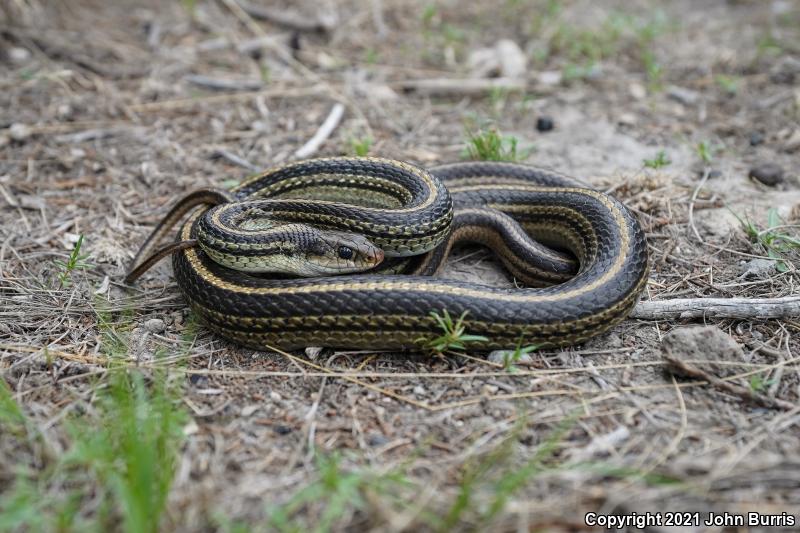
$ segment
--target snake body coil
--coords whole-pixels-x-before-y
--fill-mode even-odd
[[[489,339],[475,344],[475,348],[509,348],[520,343],[575,344],[604,331],[621,321],[635,305],[647,279],[647,251],[643,231],[632,213],[618,201],[559,174],[524,165],[508,163],[460,163],[435,167],[429,172],[404,163],[376,158],[335,158],[303,161],[272,169],[245,182],[231,192],[197,193],[195,201],[221,204],[211,210],[197,210],[182,227],[179,238],[192,244],[200,237],[202,249],[188,245],[172,254],[176,280],[191,306],[212,330],[236,343],[255,348],[321,346],[385,349],[414,348],[418,339],[438,336],[442,332],[431,312],[465,315],[466,332]],[[276,216],[288,224],[314,222],[321,226],[363,234],[387,253],[389,266],[406,274],[369,273],[343,276],[285,279],[271,279],[231,269],[211,259],[207,248],[217,246],[224,256],[233,248],[254,250],[249,255],[258,256],[263,243],[241,224],[264,215]],[[492,247],[513,275],[531,288],[507,289],[430,277],[440,268],[453,245],[467,240]],[[143,257],[167,225],[174,224],[178,214],[170,213],[136,257]],[[341,203],[341,199],[366,206],[359,209]]]

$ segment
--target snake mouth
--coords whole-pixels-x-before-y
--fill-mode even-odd
[[[367,263],[374,267],[382,263],[385,258],[385,255],[383,250],[377,247],[365,253],[365,258]]]

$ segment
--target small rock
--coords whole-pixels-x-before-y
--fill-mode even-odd
[[[274,426],[273,427],[273,431],[278,434],[281,435],[286,435],[292,432],[292,428],[284,425],[276,425]]]
[[[503,77],[518,78],[525,76],[527,68],[527,57],[516,42],[508,39],[502,39],[496,43],[495,50],[500,63],[500,72]]]
[[[644,99],[647,94],[645,87],[640,84],[636,83],[630,84],[628,89],[630,95],[634,98],[638,100]]]
[[[57,114],[59,118],[64,119],[68,118],[72,115],[73,111],[72,107],[68,104],[60,104],[57,109]]]
[[[548,132],[554,130],[554,122],[552,118],[548,116],[541,116],[537,118],[536,127],[537,131],[542,132]]]
[[[46,201],[40,196],[24,194],[16,195],[20,207],[24,209],[37,210],[41,211],[46,209],[47,205]]]
[[[9,127],[8,132],[10,137],[15,141],[21,142],[26,140],[32,135],[32,131],[30,127],[24,124],[20,123],[14,123]]]
[[[314,346],[305,348],[305,353],[308,358],[313,361],[317,359],[324,350],[324,347],[318,347]]]
[[[494,48],[482,48],[470,52],[467,58],[466,63],[472,77],[480,78],[497,77],[500,73],[500,63]]]
[[[496,364],[505,365],[509,363],[532,363],[532,359],[530,355],[526,353],[521,354],[519,358],[515,361],[510,360],[515,351],[513,350],[494,350],[488,354],[487,359],[488,361]]]
[[[241,410],[241,416],[244,417],[248,417],[252,415],[258,410],[262,407],[258,404],[253,404],[243,407]]]
[[[367,444],[372,447],[376,447],[384,445],[388,443],[389,441],[385,436],[377,434],[371,435],[367,438]]]
[[[422,386],[418,385],[413,387],[412,391],[415,395],[420,396],[421,396],[425,395],[426,391]]]
[[[748,261],[741,267],[742,271],[742,277],[747,277],[751,276],[756,277],[766,277],[775,272],[776,268],[776,264],[775,260],[769,259],[758,258]]]
[[[677,86],[670,86],[667,90],[667,95],[674,100],[688,106],[696,104],[700,100],[700,95],[698,92]]]
[[[205,388],[208,383],[208,377],[200,374],[192,374],[188,377],[191,384],[200,388]]]
[[[725,208],[717,208],[713,209],[707,209],[695,212],[694,217],[695,221],[699,228],[709,235],[720,239],[726,238],[734,231],[741,230],[741,223],[732,212]]]
[[[500,388],[495,385],[484,384],[482,388],[482,394],[490,396],[496,394]]]
[[[159,333],[164,332],[166,328],[165,324],[163,320],[159,318],[153,318],[145,321],[144,328],[148,331],[152,333]]]
[[[499,76],[513,78],[519,78],[525,76],[527,65],[527,58],[515,41],[507,39],[502,39],[491,48],[483,48],[471,51],[467,59],[467,65],[472,77],[485,78]]]
[[[8,50],[7,54],[10,61],[17,64],[21,64],[26,63],[30,59],[31,55],[30,51],[24,48],[18,47],[13,47]]]
[[[790,56],[785,56],[772,68],[770,75],[770,79],[773,83],[788,84],[792,84],[800,73],[800,59]]]
[[[710,169],[708,172],[708,177],[709,179],[713,179],[718,178],[722,176],[722,172],[720,170],[716,169]]]
[[[749,171],[749,177],[750,177],[768,186],[774,186],[784,181],[784,171],[782,167],[773,163],[763,163],[752,167]]]
[[[0,148],[2,148],[9,144],[11,140],[9,136],[7,135],[0,134]]]
[[[628,126],[634,126],[638,121],[636,115],[632,113],[623,113],[618,117],[617,122],[618,124]]]
[[[281,400],[282,398],[280,394],[275,391],[270,391],[269,396],[271,400],[276,402]]]
[[[792,152],[797,151],[800,147],[800,129],[795,129],[791,134],[784,137],[783,144],[783,149],[787,152]]]
[[[538,74],[538,82],[543,85],[550,86],[555,86],[561,84],[563,77],[562,71],[543,71]]]
[[[200,429],[198,424],[193,420],[195,419],[190,419],[189,421],[182,429],[184,436],[189,436],[194,435],[198,433]]]
[[[751,132],[749,136],[749,142],[751,146],[757,146],[763,143],[764,141],[764,136],[762,133],[758,132]]]
[[[372,100],[377,102],[392,101],[397,100],[399,97],[396,91],[386,84],[371,83],[367,85],[367,96]]]
[[[744,354],[740,345],[729,335],[715,326],[693,326],[691,327],[681,327],[674,329],[664,336],[661,347],[664,354],[682,360],[688,361],[699,360],[713,362],[701,365],[712,370],[718,375],[732,375],[742,370],[732,365],[722,365],[714,364],[713,361],[736,362],[744,362]]]

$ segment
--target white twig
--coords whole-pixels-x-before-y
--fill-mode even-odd
[[[397,82],[396,86],[403,91],[429,95],[438,94],[446,95],[450,94],[461,95],[481,95],[499,89],[514,91],[524,91],[527,87],[526,81],[514,78],[493,78],[489,79],[479,78],[468,78],[464,79],[450,78],[439,78],[435,79],[424,79],[408,80]]]
[[[634,309],[630,316],[639,319],[652,320],[678,318],[724,318],[747,319],[769,319],[795,317],[800,316],[800,295],[776,298],[690,298],[640,302]]]
[[[694,190],[690,201],[688,215],[690,225],[695,235],[699,242],[704,243],[704,241],[697,228],[694,222],[693,212],[695,203],[700,190],[704,186],[710,175],[710,169],[706,168],[704,171],[703,177]]]
[[[220,157],[236,165],[247,169],[251,171],[256,172],[261,169],[247,160],[233,153],[221,148],[216,148],[212,154],[212,157]]]
[[[184,79],[188,82],[201,87],[212,90],[226,91],[230,90],[237,91],[252,91],[261,89],[264,84],[261,80],[249,79],[244,79],[238,80],[234,79],[214,78],[202,75],[187,75]]]
[[[294,156],[299,159],[306,158],[317,152],[322,143],[327,139],[338,125],[342,118],[344,113],[344,106],[340,103],[336,103],[325,120],[313,136],[300,148],[295,152]]]

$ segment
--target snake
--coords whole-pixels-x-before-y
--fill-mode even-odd
[[[249,178],[230,190],[207,188],[193,192],[173,207],[139,250],[125,280],[130,283],[164,256],[171,255],[175,280],[190,307],[211,331],[237,344],[254,349],[320,347],[393,350],[420,349],[421,342],[443,335],[443,317],[459,317],[458,332],[471,334],[470,349],[507,349],[522,345],[561,346],[577,344],[606,331],[625,319],[637,302],[647,282],[649,269],[645,234],[635,215],[620,201],[560,172],[516,162],[466,161],[425,168],[404,162],[374,157],[337,157],[311,159],[278,165]],[[514,279],[513,289],[440,277],[452,249],[467,242],[489,247]],[[158,243],[183,219],[176,243],[155,252]]]

